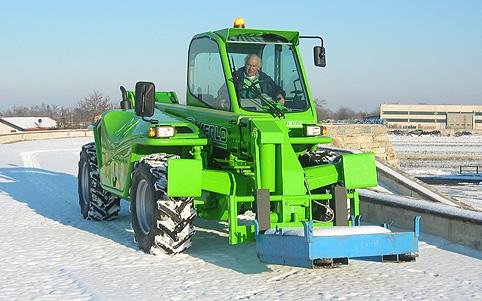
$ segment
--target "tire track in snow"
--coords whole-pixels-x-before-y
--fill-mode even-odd
[[[55,195],[59,200],[63,200],[62,204],[77,208],[77,204],[65,200],[72,200],[72,195],[65,188],[52,185],[41,176],[42,172],[37,172],[33,170],[30,170],[29,173],[31,177],[31,183],[38,188],[39,191],[45,191],[50,192],[49,195]],[[41,165],[36,157],[36,155],[40,153],[63,152],[71,152],[79,149],[75,148],[70,148],[68,149],[61,149],[39,150],[34,151],[22,152],[20,154],[25,168],[38,169],[42,169]]]
[[[38,161],[35,157],[35,155],[39,153],[58,152],[73,152],[77,150],[78,152],[78,148],[71,148],[67,149],[61,149],[41,150],[31,151],[25,152],[21,152],[20,155],[22,159],[24,167],[31,168],[39,168],[41,167],[39,162]]]
[[[73,223],[73,219],[71,213],[73,211],[80,213],[79,206],[77,200],[77,190],[73,193],[70,191],[66,191],[64,187],[55,185],[49,181],[47,181],[41,176],[43,172],[37,172],[33,171],[28,171],[32,177],[30,181],[32,185],[37,187],[38,191],[48,192],[45,194],[55,196],[59,201],[59,205],[54,212],[58,212],[59,218],[68,224],[78,225],[86,221],[80,219],[78,223]],[[21,152],[20,155],[22,159],[24,167],[35,169],[43,169],[37,157],[38,154],[46,153],[61,152],[71,153],[76,155],[80,152],[80,148],[65,148],[63,149],[51,149]],[[123,216],[119,216],[118,220],[108,223],[104,223],[101,225],[94,225],[102,230],[99,231],[103,233],[105,232],[114,233],[119,236],[125,236],[125,226],[120,226],[117,224],[122,223]],[[129,243],[133,241],[133,239],[129,239]]]

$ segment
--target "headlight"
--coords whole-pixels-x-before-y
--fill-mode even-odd
[[[148,132],[148,136],[151,138],[164,138],[173,137],[175,134],[175,127],[169,126],[157,126],[159,127],[154,127],[149,129]]]
[[[308,136],[318,136],[322,135],[322,128],[319,126],[309,125],[305,127],[305,135]]]
[[[305,126],[305,135],[308,136],[324,136],[327,134],[327,130],[326,128],[322,126],[312,125],[309,125]]]

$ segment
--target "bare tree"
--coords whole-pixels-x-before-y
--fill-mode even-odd
[[[79,122],[89,123],[94,121],[95,117],[102,114],[105,111],[113,108],[114,106],[109,97],[104,97],[99,91],[94,91],[82,100],[77,103],[77,107],[75,109],[76,120]]]
[[[339,108],[334,115],[335,119],[338,120],[344,120],[351,119],[356,117],[356,113],[351,109],[343,106]]]
[[[333,113],[331,110],[326,107],[326,100],[324,100],[314,99],[318,121],[326,120],[331,118]]]

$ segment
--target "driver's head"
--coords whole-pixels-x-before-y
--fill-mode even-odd
[[[257,75],[260,68],[261,62],[261,60],[259,56],[255,54],[251,54],[247,56],[245,60],[245,66],[246,74],[249,76],[253,76]]]

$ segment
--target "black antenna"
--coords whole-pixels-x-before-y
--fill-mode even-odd
[[[232,68],[231,72],[232,72],[233,83],[235,87],[236,93],[237,95],[238,91],[238,88],[239,78],[236,72],[236,69],[233,56],[231,55]]]

